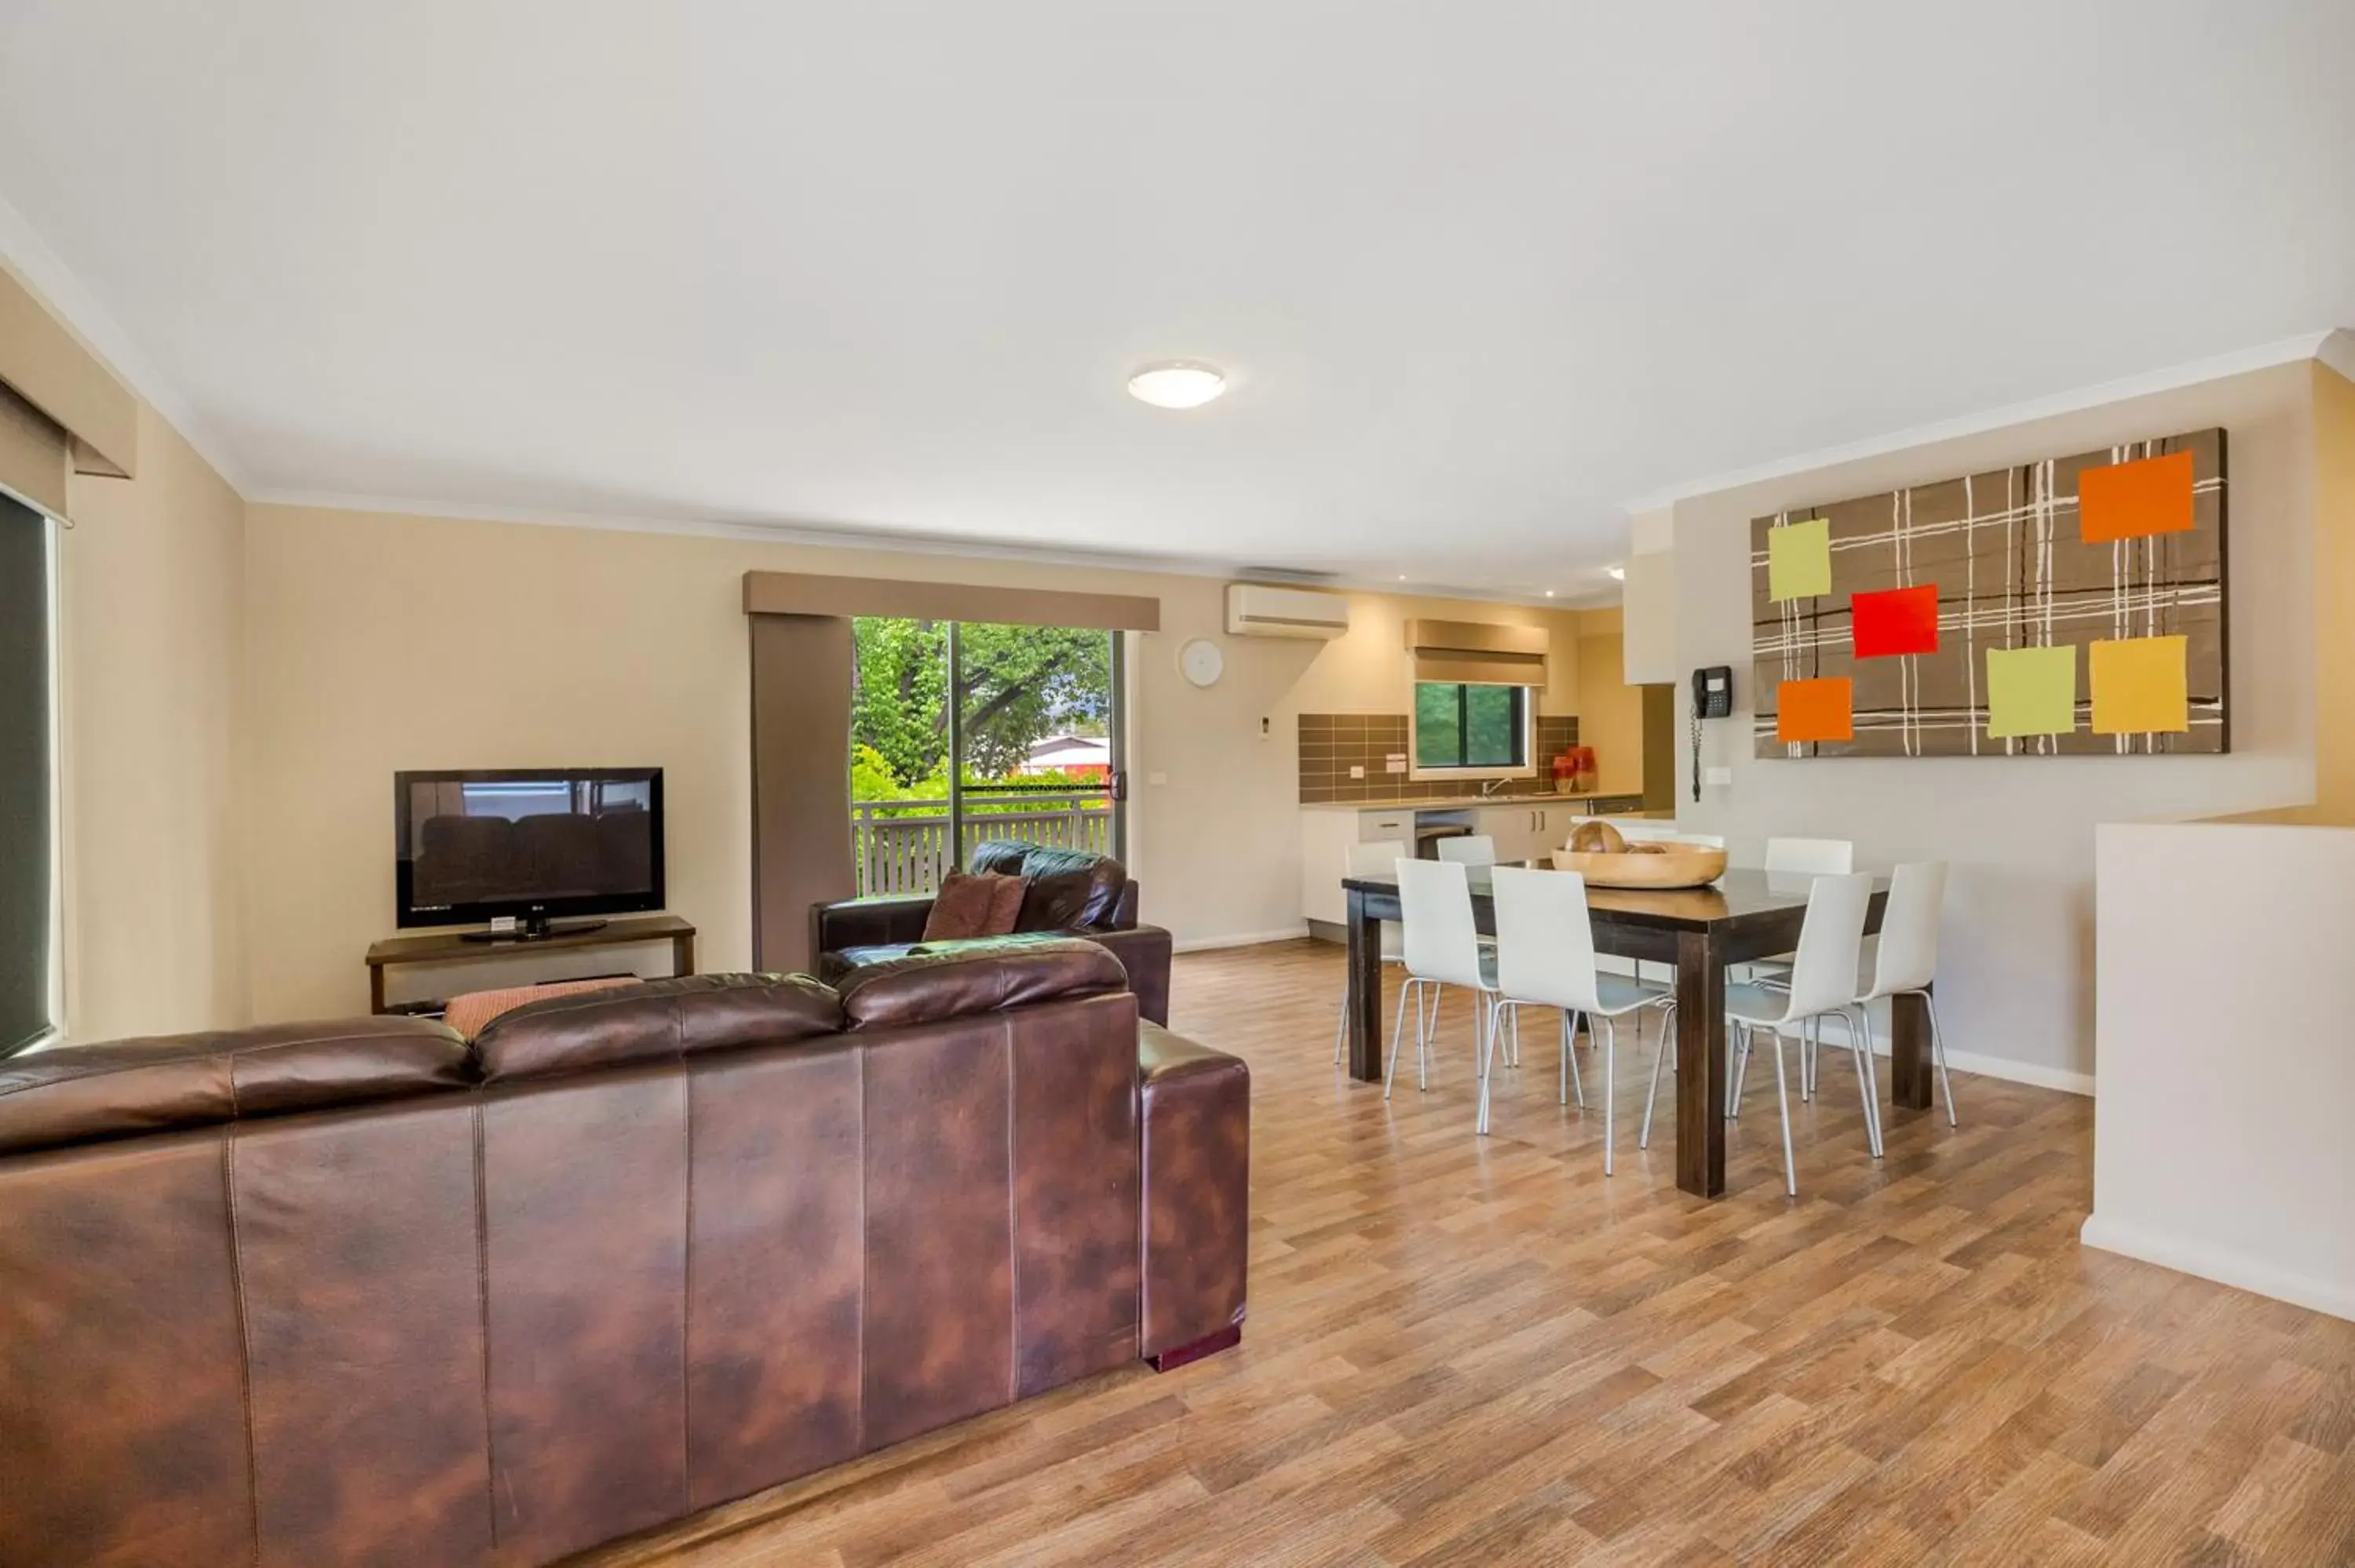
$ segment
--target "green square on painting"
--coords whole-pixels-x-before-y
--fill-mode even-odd
[[[2073,645],[1987,650],[1987,738],[1997,739],[2072,733],[2075,727],[2077,694],[2076,649]]]
[[[1767,532],[1769,560],[1769,598],[1774,602],[1826,595],[1831,591],[1831,566],[1828,519],[1817,519],[1775,526]]]

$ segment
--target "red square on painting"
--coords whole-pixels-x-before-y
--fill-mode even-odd
[[[1934,584],[1917,587],[1859,593],[1850,596],[1854,654],[1859,659],[1935,652],[1938,648],[1938,600]]]

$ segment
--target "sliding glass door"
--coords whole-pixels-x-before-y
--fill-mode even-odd
[[[858,617],[855,620],[851,832],[861,895],[929,894],[985,840],[1005,839],[1122,855],[1124,850],[1122,634],[1088,629]]]

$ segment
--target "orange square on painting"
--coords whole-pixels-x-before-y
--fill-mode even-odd
[[[2188,450],[2154,458],[2083,470],[2078,476],[2079,521],[2083,543],[2097,544],[2161,534],[2190,531],[2194,525],[2194,461]]]
[[[1784,744],[1851,740],[1853,736],[1852,682],[1849,677],[1784,681],[1777,686],[1777,739]]]

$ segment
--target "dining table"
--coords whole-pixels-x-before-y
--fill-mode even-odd
[[[1724,1003],[1728,968],[1791,953],[1796,946],[1813,878],[1806,874],[1730,869],[1714,884],[1688,889],[1637,891],[1587,885],[1596,953],[1674,967],[1676,1001],[1676,1156],[1678,1186],[1686,1192],[1714,1199],[1724,1193],[1727,1139],[1728,1032]],[[1380,924],[1401,918],[1397,877],[1388,873],[1347,877],[1348,1056],[1351,1076],[1369,1085],[1383,1080]],[[1921,1110],[1933,1104],[1928,1003],[1921,995],[1892,997],[1891,1097],[1896,1107]],[[1489,866],[1467,866],[1476,926],[1485,935],[1496,931]],[[1886,878],[1876,880],[1866,923],[1867,935],[1879,931],[1888,894]]]

